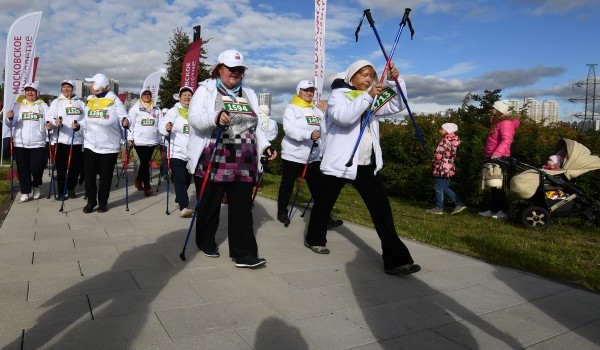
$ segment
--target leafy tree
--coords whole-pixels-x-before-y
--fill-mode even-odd
[[[166,74],[161,77],[161,87],[159,93],[159,100],[162,107],[171,108],[177,101],[173,98],[173,94],[178,92],[180,87],[181,75],[184,59],[189,47],[191,43],[190,37],[180,28],[176,28],[171,39],[169,41],[171,47],[168,56],[166,63]],[[209,66],[202,61],[207,57],[206,44],[210,41],[201,39],[203,43],[200,56],[201,58],[199,67],[197,80],[198,82],[207,79],[210,75]]]

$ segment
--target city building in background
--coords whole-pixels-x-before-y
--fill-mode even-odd
[[[269,93],[259,93],[258,96],[258,100],[259,106],[267,106],[269,111],[271,111],[271,94]]]
[[[546,125],[558,122],[560,121],[560,105],[558,101],[550,100],[539,101],[532,98],[526,98],[522,100],[509,100],[508,105],[517,111],[525,110],[528,118],[538,123],[542,123]]]

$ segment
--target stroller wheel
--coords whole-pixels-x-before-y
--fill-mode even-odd
[[[541,207],[535,206],[531,206],[524,209],[521,214],[521,220],[523,225],[527,228],[537,229],[539,230],[547,228],[551,222],[551,218],[550,214],[548,210]]]

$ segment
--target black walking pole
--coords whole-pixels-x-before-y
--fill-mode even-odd
[[[221,140],[223,131],[227,129],[226,125],[225,127],[220,127],[216,136],[215,143],[214,147],[211,154],[201,187],[201,188],[197,196],[197,200],[192,217],[188,231],[182,251],[179,256],[182,261],[186,260],[185,252],[195,220],[207,182],[208,178],[210,177],[210,173],[212,169],[212,165],[216,152],[218,145]]]
[[[129,145],[127,139],[128,128],[124,128],[126,158],[123,166],[124,170],[125,182],[125,193],[126,211],[129,211],[128,202],[128,175],[129,155]]]
[[[56,183],[54,174],[56,167],[56,157],[58,142],[60,134],[60,130],[62,126],[62,124],[57,128],[57,132],[56,143],[54,149],[54,151],[52,151],[51,143],[49,142],[49,155],[52,159],[51,179],[49,191],[47,198],[48,200],[51,196],[52,191],[54,191],[55,200],[57,197]],[[50,130],[48,130],[47,129],[49,141],[50,140]]]
[[[171,132],[172,131],[168,130],[168,135],[167,139],[168,143],[167,156],[167,175],[171,175],[170,174],[171,166],[170,162],[171,158],[170,149],[171,151],[170,137],[171,139]],[[167,180],[167,186],[166,207],[166,214],[170,216],[169,207],[169,199],[170,185],[170,181],[171,177],[169,176],[169,180]]]
[[[317,142],[315,141],[314,140],[312,145],[300,178],[298,184],[295,196],[292,205],[288,214],[288,218],[286,222],[284,224],[285,227],[288,227],[290,223],[292,216],[294,207],[305,176],[310,161],[310,157],[314,148],[318,146]]]
[[[306,212],[310,205],[313,200],[313,197],[311,196],[304,209],[301,215],[300,216],[300,217],[304,217]]]
[[[11,188],[10,193],[11,191],[11,200],[15,199],[14,198],[14,177],[13,156],[13,118],[10,118],[9,124],[10,138],[10,142],[10,170]]]

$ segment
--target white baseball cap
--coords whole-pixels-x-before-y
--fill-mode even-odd
[[[224,64],[228,67],[246,67],[244,63],[244,57],[239,51],[235,50],[226,50],[219,54],[217,61]]]
[[[109,86],[109,80],[107,76],[101,73],[97,73],[91,78],[85,78],[85,81],[92,82],[94,83],[94,89],[99,90],[105,88]]]
[[[301,88],[302,89],[307,89],[312,88],[316,90],[316,87],[315,87],[313,82],[309,80],[303,80],[299,82],[296,88],[296,93],[299,94]]]
[[[504,115],[508,113],[509,109],[509,108],[508,104],[502,101],[497,101],[493,104],[493,108],[497,110],[502,114]]]
[[[178,93],[174,94],[173,93],[173,98],[178,101],[179,100],[179,96],[185,91],[189,91],[193,94],[194,93],[193,88],[192,88],[188,86],[184,86],[180,88]]]
[[[147,88],[142,88],[140,92],[140,96],[145,92],[147,91],[150,92],[151,96],[152,94],[152,93],[151,89]]]
[[[60,85],[61,85],[61,88],[63,84],[67,84],[71,86],[72,87],[76,86],[75,85],[73,81],[68,79],[65,79],[64,81],[63,79]]]
[[[36,82],[28,82],[30,83],[26,83],[23,87],[23,91],[24,90],[27,88],[31,88],[37,91],[39,91],[38,83]]]

